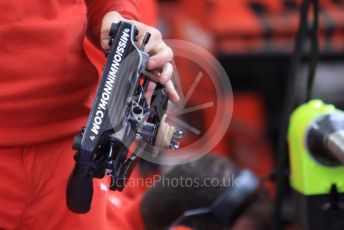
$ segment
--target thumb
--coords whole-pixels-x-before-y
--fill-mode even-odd
[[[112,23],[118,23],[122,20],[124,19],[118,12],[114,11],[110,11],[103,17],[100,34],[100,40],[101,46],[103,50],[107,50],[110,48],[108,42],[109,44],[110,35],[109,37],[109,32]]]

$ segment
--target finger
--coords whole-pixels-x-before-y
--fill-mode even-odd
[[[157,82],[159,81],[160,71],[159,72],[156,68],[156,70],[150,71],[146,71],[143,73],[150,81]]]
[[[110,39],[109,32],[110,28],[112,23],[118,23],[122,20],[125,19],[117,12],[112,11],[108,13],[103,17],[100,34],[100,40],[101,46],[104,50],[108,50],[110,47],[108,43],[109,43],[109,37]]]
[[[175,103],[179,101],[180,99],[180,98],[174,86],[172,81],[170,79],[165,85],[166,90],[170,100]]]
[[[110,49],[109,40],[109,38],[102,38],[101,41],[101,46],[104,51],[106,51]]]
[[[109,42],[110,38],[109,34],[109,30],[106,26],[102,26],[100,41],[101,48],[104,50],[108,50],[110,49]]]
[[[157,53],[159,47],[159,45],[161,49],[165,48],[160,44],[163,44],[162,40],[162,36],[160,31],[155,28],[151,27],[144,32],[143,33],[139,33],[139,37],[138,41],[139,45],[142,45],[143,40],[147,32],[151,33],[150,34],[150,38],[148,44],[146,44],[145,48],[145,52],[149,53],[153,53],[153,54]]]
[[[173,72],[173,66],[170,62],[166,63],[163,67],[159,77],[159,82],[164,85],[170,80],[171,80],[171,79]]]
[[[136,38],[138,47],[141,47],[143,42],[143,40],[147,32],[148,33],[149,32],[151,36],[150,37],[148,44],[146,44],[144,51],[148,53],[150,52],[162,42],[162,36],[161,32],[157,29],[153,27],[148,26],[140,22],[132,20],[126,20],[129,22],[135,24],[139,32],[139,33]]]
[[[156,47],[154,51],[155,53],[154,55],[150,57],[148,62],[147,69],[152,70],[162,66],[173,59],[173,54],[172,49],[165,44],[166,43],[161,42],[159,46]]]

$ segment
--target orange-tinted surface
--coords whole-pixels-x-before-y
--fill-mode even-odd
[[[82,1],[74,1],[36,0],[27,2],[9,1],[0,3],[0,40],[2,41],[0,53],[0,105],[0,146],[7,146],[26,145],[44,142],[76,133],[85,122],[89,111],[88,101],[90,94],[96,85],[98,79],[94,68],[86,57],[82,46],[86,25],[86,4]],[[105,9],[109,10],[115,7],[129,15],[134,16],[131,12],[135,12],[136,8],[132,5],[132,1],[119,0],[115,1],[90,1],[89,13],[94,15],[95,20],[98,21],[98,27]]]
[[[67,209],[65,200],[67,179],[74,165],[73,156],[74,152],[71,148],[73,137],[66,138],[29,147],[3,148],[0,149],[0,166],[1,170],[0,179],[0,229],[45,229],[49,230],[62,229],[105,229],[120,230],[141,229],[142,223],[139,206],[140,200],[140,196],[134,201],[127,202],[125,209],[122,207],[109,202],[109,197],[114,194],[124,203],[127,199],[123,194],[116,192],[108,192],[105,180],[94,180],[93,186],[94,190],[91,210],[87,214],[79,215],[71,212]],[[131,211],[124,211],[129,208]]]

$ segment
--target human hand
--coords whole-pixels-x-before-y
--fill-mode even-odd
[[[102,20],[101,33],[100,42],[101,40],[101,47],[105,50],[109,50],[109,31],[112,23],[117,23],[124,20],[136,25],[139,32],[137,38],[138,42],[138,46],[141,46],[143,41],[144,36],[146,33],[150,33],[151,37],[148,43],[145,47],[145,52],[149,53],[150,57],[147,65],[147,69],[151,71],[161,84],[165,86],[168,95],[171,101],[176,102],[180,99],[171,79],[173,72],[173,66],[171,62],[173,58],[173,53],[172,49],[165,44],[162,38],[160,31],[155,28],[134,20],[130,20],[124,19],[118,12],[112,11],[106,14]]]

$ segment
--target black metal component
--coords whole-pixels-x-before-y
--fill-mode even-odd
[[[162,85],[158,84],[156,88],[160,92],[154,93],[153,99],[150,104],[145,96],[150,79],[142,75],[146,68],[149,56],[144,50],[144,46],[148,43],[150,34],[146,34],[141,49],[135,45],[135,38],[139,34],[134,24],[126,22],[111,25],[109,43],[110,49],[107,53],[107,59],[86,126],[74,139],[73,149],[77,151],[75,158],[75,166],[70,176],[67,186],[67,205],[70,210],[77,213],[85,213],[90,210],[93,192],[92,179],[111,175],[110,189],[122,191],[130,175],[140,158],[144,145],[141,141],[154,145],[160,121],[167,109],[168,99]],[[137,150],[127,159],[129,148],[135,140],[139,141]]]
[[[154,123],[145,122],[144,126],[143,126],[141,131],[142,139],[143,140],[148,143],[150,144],[154,144],[154,140],[156,135],[157,129],[157,125],[153,124]]]
[[[140,142],[137,147],[135,151],[124,163],[122,168],[121,169],[120,175],[116,178],[116,180],[114,184],[115,185],[117,190],[120,191],[121,191],[124,189],[125,185],[129,178],[132,172],[137,164],[139,160],[141,155],[143,152],[145,148],[145,144],[144,144],[141,142]]]
[[[146,33],[143,39],[142,45],[140,49],[143,51],[144,51],[145,47],[148,43],[150,39],[151,35],[150,33]]]
[[[320,163],[329,167],[333,167],[338,166],[344,164],[344,115],[339,113],[335,114],[331,114],[323,116],[317,119],[315,123],[312,124],[308,132],[307,137],[307,145],[312,156]]]
[[[158,83],[155,88],[151,100],[151,111],[150,111],[152,115],[150,117],[148,121],[155,123],[160,121],[165,113],[167,109],[168,103],[168,97],[163,86],[162,85]]]
[[[88,159],[81,159],[89,154],[83,154],[82,152],[78,152],[76,156],[75,155],[76,160],[76,164],[69,178],[67,188],[67,204],[71,211],[78,213],[85,213],[89,211],[91,207],[91,203],[93,194],[92,173],[91,175],[92,169],[92,162]]]
[[[293,190],[293,199],[296,205],[298,203],[298,207],[296,210],[295,216],[303,229],[308,230],[340,230],[344,229],[344,194],[338,193],[336,189],[336,185],[333,185],[330,190],[328,194],[314,195],[308,195],[306,196],[295,190]]]
[[[118,187],[122,186],[120,185],[122,184],[118,184],[118,182],[122,176],[122,172],[124,167],[124,163],[125,163],[128,151],[128,148],[124,145],[122,143],[118,143],[115,150],[117,153],[115,157],[112,162],[111,173],[111,180],[110,189],[113,190],[118,190]]]
[[[115,23],[112,23],[110,28],[109,35],[111,38],[115,37],[119,29],[119,24]]]

